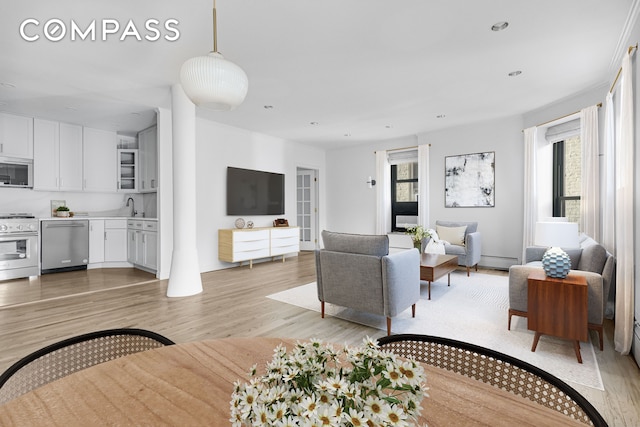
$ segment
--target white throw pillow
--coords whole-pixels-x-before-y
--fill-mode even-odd
[[[454,227],[446,227],[438,225],[437,224],[436,229],[437,233],[440,239],[448,242],[453,245],[465,246],[465,238],[466,226]]]

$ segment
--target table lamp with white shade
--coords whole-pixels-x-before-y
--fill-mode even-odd
[[[557,278],[565,278],[568,274],[571,267],[571,260],[567,253],[560,248],[579,248],[579,242],[578,224],[569,222],[545,222],[536,222],[535,244],[539,246],[545,246],[550,247],[545,253],[542,260],[543,268],[547,276]]]

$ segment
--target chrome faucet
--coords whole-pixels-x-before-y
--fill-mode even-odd
[[[135,209],[135,203],[133,198],[131,197],[129,197],[126,202],[126,206],[129,207],[131,201],[132,218],[133,217],[135,217],[137,213],[137,212]]]

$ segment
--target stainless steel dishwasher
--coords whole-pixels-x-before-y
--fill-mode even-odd
[[[43,220],[41,223],[41,274],[65,271],[86,269],[88,263],[89,245],[89,233],[88,220]]]

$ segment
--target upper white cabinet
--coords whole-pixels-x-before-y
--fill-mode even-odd
[[[0,113],[0,156],[33,159],[33,118],[3,113]]]
[[[118,190],[124,192],[135,192],[138,190],[139,174],[138,168],[139,170],[138,149],[117,149],[118,165],[118,178],[117,182]]]
[[[82,166],[83,162],[82,154],[83,150],[82,130],[81,126],[39,119],[35,119],[33,132],[34,136],[34,190],[61,191],[81,191],[83,172]]]
[[[155,125],[138,133],[140,169],[139,175],[140,183],[137,189],[141,192],[156,192],[158,188],[158,178],[157,155],[158,151],[157,144],[157,127]]]
[[[83,131],[83,170],[84,180],[83,187],[84,191],[107,192],[117,192],[117,134],[114,132],[84,127]]]

